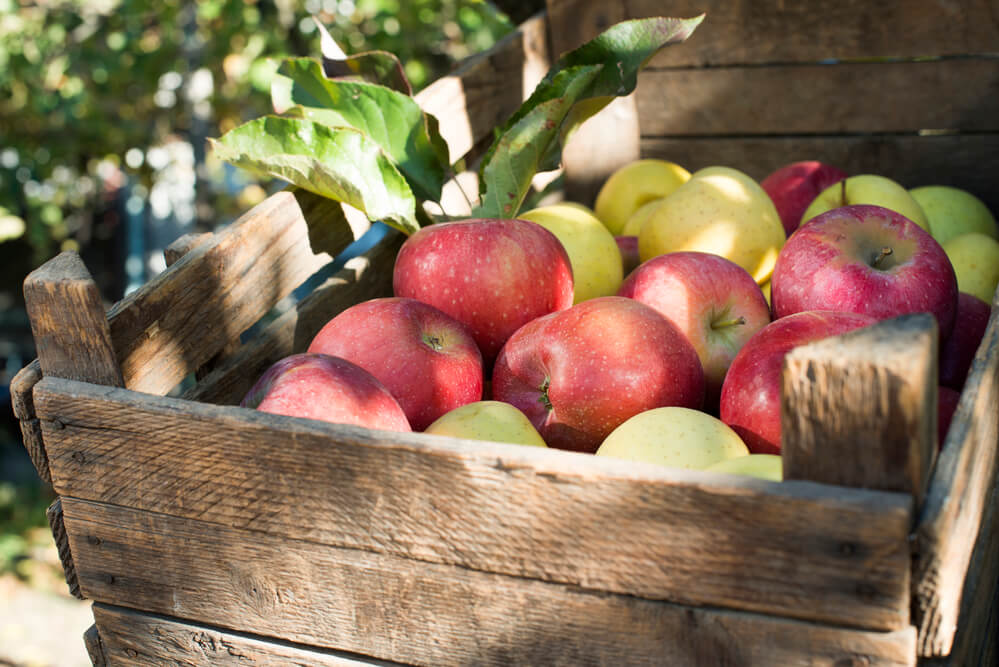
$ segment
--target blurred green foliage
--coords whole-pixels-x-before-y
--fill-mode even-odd
[[[260,196],[259,188],[243,199],[224,178],[221,166],[204,157],[204,136],[219,136],[236,125],[270,111],[269,82],[279,60],[287,56],[319,56],[319,33],[311,16],[320,19],[347,54],[380,48],[399,55],[415,90],[446,72],[457,60],[488,47],[513,27],[505,16],[485,1],[445,0],[81,0],[0,1],[0,251],[0,259],[18,263],[1,278],[17,277],[62,249],[78,249],[98,236],[115,232],[94,227],[93,213],[109,189],[119,185],[123,174],[146,194],[158,162],[156,147],[175,137],[192,143],[198,163],[198,220],[207,225],[230,218]]]

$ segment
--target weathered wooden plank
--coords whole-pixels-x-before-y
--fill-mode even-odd
[[[81,592],[75,565],[71,550],[70,541],[65,528],[61,497],[57,498],[47,509],[46,513],[48,521],[58,553],[70,594],[79,599],[86,599]]]
[[[86,648],[93,667],[106,667],[107,661],[104,648],[98,628],[95,624],[86,630],[83,637]]]
[[[660,15],[688,17],[707,12],[707,18],[688,43],[675,48],[664,49],[651,63],[655,66],[691,66],[796,62],[816,62],[828,59],[911,58],[995,53],[999,38],[995,6],[990,0],[961,0],[953,3],[936,0],[895,0],[875,3],[857,0],[800,3],[790,2],[760,3],[749,0],[713,0],[663,3],[659,0],[624,0],[612,3],[599,3],[588,0],[549,0],[548,9],[553,23],[558,23],[560,15],[586,11],[589,5],[603,5],[630,18]]]
[[[10,386],[11,398],[14,415],[18,419],[23,443],[35,468],[40,479],[47,484],[51,484],[51,477],[47,458],[41,433],[41,427],[35,413],[32,394],[34,386],[42,377],[40,364],[36,358],[17,373],[11,381]]]
[[[314,647],[304,647],[285,642],[183,621],[165,616],[155,615],[96,602],[93,606],[94,616],[101,629],[102,644],[111,665],[126,665],[130,667],[159,667],[166,664],[209,667],[235,665],[268,665],[283,664],[322,667],[387,667],[398,664]]]
[[[547,21],[545,13],[541,13],[523,23],[487,51],[469,58],[453,73],[439,79],[414,96],[421,108],[438,118],[441,133],[448,146],[451,161],[455,162],[467,153],[482,140],[491,137],[494,129],[506,121],[545,75],[550,65],[547,44]]]
[[[897,491],[912,494],[920,505],[937,449],[937,387],[938,331],[935,319],[929,313],[918,313],[885,320],[872,326],[796,348],[785,357],[782,381],[782,458],[784,479],[803,479],[846,486]]]
[[[269,324],[255,337],[210,372],[199,378],[199,382],[185,395],[186,399],[212,403],[236,405],[268,367],[282,357],[305,350],[319,329],[334,316],[351,305],[373,297],[392,296],[392,263],[405,237],[400,233],[392,232],[370,250],[348,261],[343,269],[315,289],[291,309]]]
[[[965,580],[975,544],[983,525],[987,501],[996,483],[996,467],[999,462],[999,343],[999,298],[993,300],[991,317],[983,340],[976,354],[944,445],[931,478],[926,498],[915,528],[914,597],[915,622],[919,628],[920,656],[943,656],[950,652],[958,622]]]
[[[113,306],[109,314],[112,339],[128,388],[163,395],[262,317],[272,307],[365,231],[351,226],[343,216],[339,203],[299,190],[287,190],[275,194],[214,235],[179,258],[176,263]]]
[[[992,173],[999,168],[999,134],[968,134],[928,136],[875,134],[867,136],[844,135],[751,137],[644,137],[642,143],[643,156],[674,160],[692,171],[711,165],[733,166],[760,180],[782,165],[799,160],[823,160],[837,165],[851,173],[877,173],[893,178],[907,187],[935,184],[958,186],[977,195],[994,211],[999,211],[999,188],[995,187]]]
[[[908,625],[910,495],[839,488],[804,482],[776,483],[672,469],[551,450],[412,434],[387,433],[44,378],[34,391],[56,489],[61,495],[89,499],[317,542],[684,603],[715,605],[874,629],[894,629]]]
[[[112,386],[124,386],[122,376],[111,341],[107,318],[99,291],[77,252],[66,251],[53,258],[29,274],[24,282],[25,305],[30,321],[41,370],[44,376],[62,377]]]
[[[911,665],[914,661],[914,628],[908,627],[886,634],[827,627],[761,615],[686,607],[557,584],[324,545],[103,504],[66,499],[67,518],[81,555],[83,587],[96,599],[226,627],[251,628],[257,633],[312,646],[328,647],[405,663],[448,665],[688,664],[692,665],[855,664]],[[96,613],[103,633],[107,632],[100,607]]]
[[[985,58],[904,63],[880,63],[717,68],[644,71],[640,77],[636,100],[644,136],[710,135],[880,133],[911,132],[930,129],[993,132],[999,129],[999,95],[983,95],[982,90],[999,88],[999,59]]]

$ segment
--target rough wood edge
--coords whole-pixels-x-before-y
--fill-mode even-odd
[[[10,384],[11,398],[14,415],[18,420],[24,446],[40,479],[45,483],[51,485],[52,481],[47,454],[45,448],[40,424],[36,416],[33,400],[33,388],[42,378],[41,368],[37,358],[23,368],[15,375]]]
[[[802,479],[857,488],[872,488],[913,494],[918,507],[924,493],[936,451],[938,329],[935,318],[926,312],[892,318],[851,332],[797,347],[785,356],[782,378],[782,456],[784,479]]]
[[[219,665],[269,664],[291,664],[314,667],[403,667],[397,663],[391,663],[367,657],[280,641],[252,634],[252,627],[239,632],[213,626],[103,603],[95,602],[93,608],[95,619],[104,632],[100,638],[102,656],[111,656],[113,660],[131,665],[158,666],[164,664],[202,665],[208,667]]]
[[[61,498],[57,498],[47,510],[46,514],[58,552],[70,594],[81,600],[86,599],[81,591],[76,568],[72,556],[69,537],[66,531]]]
[[[83,637],[86,648],[91,661],[94,667],[105,667],[107,664],[106,656],[100,633],[96,623],[88,628],[84,633]]]
[[[987,500],[997,479],[996,467],[999,462],[999,412],[996,408],[999,403],[999,290],[993,300],[989,324],[973,363],[949,431],[931,478],[923,507],[918,515],[913,537],[914,545],[913,583],[914,621],[919,629],[919,654],[924,657],[945,656],[950,653],[958,623],[963,589],[973,552],[983,521]]]

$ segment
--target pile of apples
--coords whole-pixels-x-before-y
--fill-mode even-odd
[[[642,159],[622,167],[605,182],[592,209],[570,202],[542,206],[510,219],[473,219],[428,225],[406,239],[394,263],[393,296],[361,302],[329,320],[305,351],[279,361],[260,378],[241,404],[260,410],[387,430],[410,431],[557,448],[682,467],[708,469],[781,479],[780,379],[782,359],[794,347],[910,312],[931,312],[938,324],[941,441],[984,331],[999,278],[999,231],[991,211],[971,193],[948,186],[905,187],[879,174],[851,175],[822,162],[797,162],[781,168],[759,183],[736,168],[716,166],[692,172],[666,160]]]

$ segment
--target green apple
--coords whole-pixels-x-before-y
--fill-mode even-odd
[[[465,404],[453,409],[441,416],[427,427],[423,432],[452,437],[546,447],[546,443],[524,413],[512,405],[501,401],[484,400]]]
[[[773,481],[782,481],[783,477],[781,456],[773,454],[750,454],[748,455],[729,458],[707,467],[704,470],[721,473],[745,475]]]
[[[741,171],[729,167],[715,166],[696,171],[691,178],[655,207],[639,232],[639,255],[642,262],[663,254],[678,251],[700,251],[720,255],[745,268],[759,285],[769,279],[778,254],[785,240],[785,231],[776,208],[769,196],[755,180]]]
[[[823,190],[807,208],[801,219],[802,225],[812,218],[831,209],[857,204],[877,205],[897,212],[909,219],[926,231],[931,231],[926,215],[918,203],[905,187],[895,181],[883,176],[874,174],[861,174],[849,177]]]
[[[930,185],[909,189],[910,193],[924,211],[928,220],[930,233],[940,244],[952,238],[965,233],[979,232],[995,238],[999,238],[999,231],[994,217],[983,201],[969,192],[955,187],[940,185]]]
[[[734,430],[715,417],[703,411],[682,407],[671,406],[651,409],[640,413],[623,422],[606,437],[595,453],[597,455],[653,463],[666,466],[693,469],[703,469],[725,459],[748,455],[750,451]]]
[[[953,237],[941,244],[952,264],[957,278],[959,291],[971,294],[991,305],[999,282],[999,241],[992,237],[978,232],[972,232]]]
[[[624,226],[630,216],[645,203],[667,196],[692,177],[690,172],[678,164],[663,159],[647,158],[634,161],[624,165],[611,174],[599,190],[594,206],[594,213],[607,227],[613,235],[621,235]]]
[[[623,279],[623,266],[620,250],[614,237],[598,218],[584,209],[571,204],[560,203],[541,207],[519,214],[518,218],[534,222],[551,231],[563,245],[569,257],[574,279],[574,304],[595,297],[613,295],[620,286]]]

